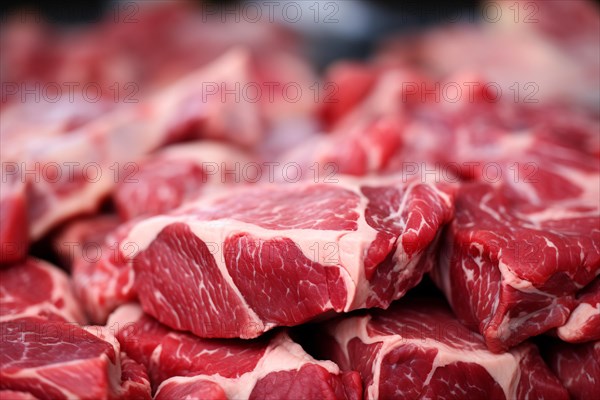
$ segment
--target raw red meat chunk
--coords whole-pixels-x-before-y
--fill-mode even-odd
[[[516,347],[505,353],[497,354],[490,352],[481,336],[469,330],[457,320],[446,305],[439,300],[413,298],[402,300],[385,311],[378,310],[338,319],[327,324],[326,329],[330,337],[328,342],[320,334],[321,350],[339,364],[341,368],[357,370],[362,376],[364,388],[364,398],[375,399],[403,398],[407,399],[464,398],[512,399],[531,398],[567,399],[569,394],[547,367],[533,344],[527,343]]]
[[[156,398],[162,399],[179,398],[210,399],[238,398],[242,399],[287,398],[309,399],[316,398],[339,399],[360,399],[362,389],[357,372],[342,372],[332,361],[317,361],[310,356],[284,332],[265,335],[258,339],[247,341],[232,339],[225,340],[201,339],[192,335],[172,330],[142,312],[138,305],[123,305],[112,314],[107,325],[117,332],[117,336],[123,347],[133,359],[147,366],[153,386],[157,387]]]
[[[172,213],[143,220],[120,229],[121,248],[133,244],[138,250],[133,256],[120,255],[127,263],[118,267],[121,273],[134,279],[134,289],[144,310],[171,328],[190,331],[201,337],[231,337],[252,338],[277,326],[294,326],[319,316],[368,307],[385,307],[417,284],[433,264],[433,254],[440,230],[452,216],[453,187],[392,179],[352,180],[340,177],[337,184],[302,183],[286,185],[263,185],[204,198],[186,205]],[[93,274],[102,265],[89,265],[88,273]],[[123,283],[111,279],[111,286],[119,289]],[[122,298],[109,300],[116,305]]]
[[[144,367],[129,359],[121,351],[117,339],[105,328],[92,326],[84,328],[75,324],[34,317],[26,317],[3,322],[1,326],[3,340],[0,343],[0,389],[29,393],[39,399],[71,399],[75,398],[90,399],[150,399],[150,386]]]
[[[52,320],[79,323],[85,323],[83,311],[73,292],[70,279],[63,271],[47,262],[31,257],[21,263],[14,264],[7,268],[0,270],[0,321],[29,317],[39,317]]]
[[[552,344],[547,347],[546,358],[550,367],[558,377],[566,388],[573,399],[580,400],[594,398],[600,390],[600,341],[581,344],[570,344],[558,342]]]
[[[576,300],[576,293],[600,273],[600,216],[598,209],[598,188],[593,188],[594,179],[598,183],[599,175],[564,167],[563,171],[569,171],[567,177],[540,170],[537,184],[518,184],[493,185],[485,183],[464,184],[458,194],[455,218],[450,227],[440,262],[432,273],[433,278],[444,292],[457,315],[466,325],[482,333],[491,351],[503,351],[530,337],[564,325],[577,302],[586,302],[585,297]],[[586,311],[578,311],[576,318]]]

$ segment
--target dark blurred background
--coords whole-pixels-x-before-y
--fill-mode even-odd
[[[361,59],[369,55],[382,38],[394,33],[410,32],[448,21],[457,22],[456,17],[472,23],[476,21],[476,10],[481,1],[475,0],[457,0],[450,2],[424,1],[336,0],[334,1],[319,1],[320,18],[304,18],[298,23],[288,23],[282,18],[276,18],[279,22],[300,34],[304,40],[306,51],[316,67],[320,69],[337,59]],[[0,11],[3,21],[16,12],[31,12],[38,11],[46,20],[63,25],[76,25],[98,21],[116,7],[131,2],[125,1],[92,0],[75,2],[62,1],[54,2],[27,0],[12,0],[1,2]],[[247,3],[262,3],[254,0],[238,1],[193,1],[199,11],[208,6],[233,9]],[[276,3],[281,6],[291,2],[302,5],[305,16],[312,15],[316,1],[304,0],[281,0]],[[337,23],[329,23],[327,19],[330,14]]]

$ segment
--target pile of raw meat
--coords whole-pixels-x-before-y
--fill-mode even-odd
[[[205,13],[183,2],[137,2],[134,16],[122,13],[85,27],[59,28],[29,14],[5,21],[0,42],[2,55],[0,245],[0,399],[591,399],[600,393],[600,16],[596,4],[574,1],[489,2],[479,23],[446,23],[426,31],[386,40],[368,61],[340,61],[318,76],[300,53],[298,37],[270,20],[254,22]]]

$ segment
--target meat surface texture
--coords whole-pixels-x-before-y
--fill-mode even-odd
[[[129,251],[125,244],[133,244],[138,249],[132,257],[121,256],[127,263],[119,267],[122,272],[133,271],[135,291],[144,311],[174,329],[190,331],[201,337],[227,338],[231,337],[252,338],[276,326],[294,326],[317,317],[367,307],[386,307],[415,285],[432,266],[434,249],[441,228],[452,216],[452,187],[417,182],[403,183],[395,179],[357,181],[340,177],[337,184],[300,183],[291,185],[260,185],[220,194],[185,205],[172,213],[143,220],[122,229],[122,251]]]
[[[389,10],[363,1],[307,2],[230,2],[175,0],[171,1],[113,1],[100,20],[73,25],[43,20],[48,7],[12,7],[0,25],[0,400],[322,400],[514,400],[600,399],[600,8],[590,0],[484,0],[444,10],[400,4]],[[399,22],[400,12],[409,12],[409,21]],[[341,59],[351,46],[354,60]]]
[[[3,340],[0,344],[0,389],[28,393],[40,399],[150,399],[150,386],[144,367],[129,359],[121,352],[118,340],[103,327],[90,327],[84,328],[74,324],[35,317],[26,317],[3,322],[1,326]]]
[[[567,389],[572,398],[576,400],[581,400],[594,398],[600,391],[600,342],[592,342],[581,344],[572,344],[556,342],[547,348],[546,357],[549,366]]]
[[[117,331],[117,336],[123,347],[133,359],[147,366],[152,383],[157,389],[155,399],[187,398],[194,399],[256,399],[279,398],[310,399],[318,398],[329,399],[360,399],[362,388],[357,372],[342,372],[332,361],[317,361],[310,356],[284,332],[265,335],[258,339],[247,341],[236,339],[201,339],[192,335],[171,330],[154,319],[144,314],[139,306],[128,303],[112,313],[107,325]]]
[[[253,162],[251,158],[241,150],[229,145],[205,141],[170,146],[138,163],[137,170],[129,176],[124,178],[115,189],[113,196],[120,216],[126,221],[136,217],[162,214],[176,208],[184,203],[212,190],[218,190],[222,184],[244,183],[246,177],[235,173]]]
[[[526,339],[567,323],[572,310],[580,301],[582,309],[573,315],[572,325],[579,324],[579,317],[589,316],[589,307],[584,305],[585,297],[576,298],[577,291],[592,282],[600,272],[600,217],[598,200],[598,188],[593,185],[600,175],[572,169],[569,182],[564,176],[551,173],[540,168],[536,184],[519,184],[511,187],[511,183],[497,186],[486,183],[464,184],[457,195],[455,219],[450,226],[440,261],[432,275],[437,284],[445,293],[458,317],[471,328],[480,331],[492,351],[502,351]],[[591,330],[598,329],[592,317]]]
[[[55,243],[55,246],[70,249],[74,248],[72,263],[72,274],[75,291],[90,321],[99,324],[103,324],[111,311],[120,304],[134,299],[133,284],[133,270],[123,266],[122,254],[131,254],[137,250],[137,246],[132,243],[125,245],[121,239],[126,232],[128,225],[120,225],[118,218],[111,216],[107,217],[101,216],[86,219],[75,222],[58,237],[70,241]],[[72,247],[69,243],[72,239],[77,247]],[[123,253],[119,246],[126,248]]]
[[[338,319],[327,324],[327,331],[331,338],[329,342],[320,337],[322,351],[339,364],[342,369],[354,369],[360,373],[364,383],[364,398],[373,399],[402,398],[406,399],[465,398],[509,399],[522,398],[568,399],[568,393],[544,363],[535,346],[529,343],[518,346],[505,353],[495,354],[488,350],[482,337],[463,326],[453,315],[448,307],[439,300],[417,298],[395,304],[387,310],[374,310],[370,312]]]
[[[21,261],[25,259],[29,245],[27,222],[26,184],[17,177],[6,174],[3,166],[2,177],[0,184],[0,267],[4,265]]]
[[[107,329],[97,326],[80,326],[86,322],[81,307],[75,297],[68,277],[63,271],[48,263],[34,258],[29,258],[24,262],[16,264],[0,271],[0,322],[2,337],[0,344],[0,394],[3,399],[76,399],[150,399],[150,384],[144,367],[121,353],[118,341]]]
[[[0,321],[4,322],[13,319],[28,317],[41,317],[54,320],[77,323],[81,324],[85,322],[83,311],[74,294],[69,277],[60,269],[44,261],[30,257],[25,262],[14,264],[0,271]]]
[[[566,323],[557,329],[558,336],[563,340],[569,342],[577,342],[596,341],[600,340],[600,277],[597,277],[594,281],[584,288],[577,296],[578,305],[571,313]]]
[[[9,390],[0,390],[0,398],[4,399],[17,400],[40,400],[31,394],[26,392],[17,391]]]
[[[58,259],[61,266],[72,272],[74,263],[80,263],[82,259],[92,262],[101,257],[103,253],[102,245],[104,245],[106,238],[121,222],[116,215],[106,214],[78,218],[66,224],[52,236],[51,244],[52,248]]]
[[[71,217],[96,211],[104,199],[123,176],[127,177],[136,171],[136,162],[145,155],[165,145],[191,137],[207,137],[233,141],[246,146],[257,142],[261,135],[259,111],[247,108],[258,107],[250,103],[223,102],[215,96],[208,98],[203,97],[203,83],[247,82],[251,80],[250,53],[241,49],[236,49],[224,55],[213,63],[193,72],[131,107],[119,107],[90,120],[79,126],[42,135],[36,130],[29,131],[25,129],[17,131],[18,141],[8,136],[13,132],[2,130],[3,140],[11,139],[11,145],[2,151],[3,161],[16,164],[15,175],[30,183],[26,198],[27,212],[30,223],[28,234],[30,239],[37,240],[54,227]],[[26,175],[26,170],[35,170],[35,174]],[[11,207],[16,207],[17,201],[10,201]]]

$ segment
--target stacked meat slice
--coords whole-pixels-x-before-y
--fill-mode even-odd
[[[326,324],[331,341],[319,340],[324,353],[344,368],[357,370],[361,375],[365,389],[364,398],[403,398],[410,399],[433,398],[489,398],[493,399],[538,398],[568,399],[568,394],[544,363],[535,346],[529,343],[518,346],[505,353],[497,354],[490,352],[481,336],[469,330],[454,317],[447,305],[438,300],[409,298],[396,304],[386,311],[375,310]]]
[[[89,313],[126,301],[136,294],[146,312],[172,328],[190,331],[202,337],[254,337],[277,326],[294,326],[319,316],[366,307],[385,307],[418,283],[433,266],[433,253],[441,229],[452,216],[453,187],[415,182],[404,183],[398,178],[361,181],[339,177],[338,184],[262,185],[210,196],[187,204],[171,213],[123,225],[111,238],[120,241],[120,254],[103,257],[99,263],[87,263],[74,271],[79,292],[96,290],[89,278],[108,266],[116,273],[97,282],[117,289],[118,295],[99,304],[85,302]],[[199,310],[190,316],[188,309]]]
[[[600,270],[600,250],[597,246],[600,233],[596,228],[600,220],[587,199],[581,197],[585,192],[556,203],[561,214],[548,213],[548,199],[544,203],[543,209],[520,199],[512,199],[499,189],[486,184],[474,184],[463,187],[457,199],[457,216],[450,229],[445,257],[434,272],[434,277],[449,299],[458,315],[470,326],[481,331],[491,349],[498,351],[512,346],[529,337],[566,323],[576,303],[575,293],[593,280]],[[585,302],[585,296],[577,301]],[[555,215],[563,215],[559,220]]]
[[[446,295],[461,320],[482,333],[493,351],[505,350],[525,339],[566,323],[573,308],[580,303],[591,302],[589,309],[583,305],[571,322],[572,329],[593,317],[596,294],[575,296],[587,285],[595,293],[592,282],[600,272],[600,219],[599,190],[600,170],[595,157],[579,152],[570,145],[534,131],[527,134],[505,134],[499,137],[487,160],[498,172],[491,183],[481,172],[473,176],[480,182],[463,184],[457,195],[456,215],[446,239],[446,248],[432,276]],[[486,147],[472,140],[473,149],[485,154]],[[471,157],[480,165],[486,165],[484,159]],[[539,129],[551,130],[556,127],[550,125]]]
[[[28,258],[25,262],[12,265],[8,268],[0,270],[0,321],[29,317],[40,317],[48,319],[82,324],[86,322],[82,309],[74,294],[69,277],[60,269],[44,261],[32,258]],[[34,290],[31,286],[36,286]]]
[[[120,352],[118,341],[108,331],[100,327],[80,327],[76,325],[33,317],[26,317],[3,322],[2,327],[3,340],[0,345],[2,366],[0,370],[0,388],[17,391],[24,391],[40,398],[66,399],[77,398],[116,399],[126,398],[137,399],[150,399],[150,388],[145,369]]]
[[[20,398],[13,393],[22,392],[40,398],[66,399],[77,398],[116,399],[124,398],[139,399],[150,399],[150,384],[144,367],[130,359],[121,350],[119,343],[107,328],[96,326],[79,326],[85,322],[81,308],[76,301],[66,274],[48,263],[33,259],[29,259],[22,264],[15,264],[0,272],[0,315],[2,340],[0,344],[0,394],[7,399]]]
[[[363,388],[356,372],[341,372],[332,361],[317,361],[310,356],[284,332],[265,335],[258,339],[250,341],[201,339],[195,336],[171,330],[143,313],[138,305],[123,305],[112,314],[107,325],[117,330],[117,336],[123,347],[134,359],[147,366],[153,384],[157,389],[155,399],[188,398],[216,399],[229,398],[304,398],[359,399]]]
[[[565,343],[552,343],[547,348],[546,358],[550,367],[568,390],[573,399],[586,399],[594,396],[600,386],[600,342],[596,341],[582,344],[573,345]],[[582,369],[586,372],[581,373]]]

